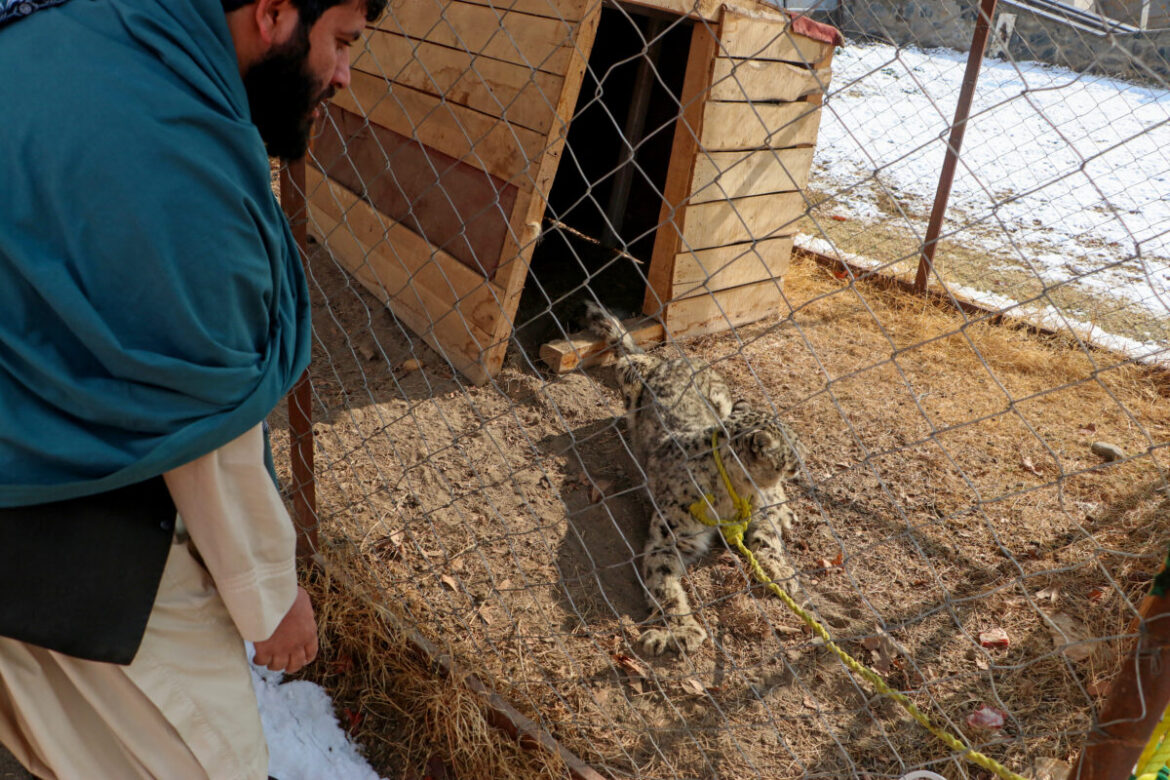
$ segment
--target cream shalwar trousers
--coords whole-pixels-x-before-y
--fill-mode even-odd
[[[50,780],[132,780],[136,778],[192,780],[262,780],[267,777],[268,756],[243,641],[270,637],[295,598],[295,533],[278,494],[263,467],[263,441],[259,426],[214,452],[165,475],[185,530],[175,536],[141,646],[131,665],[123,666],[81,660],[7,638],[0,638],[0,741],[36,776]],[[192,554],[184,535],[199,549],[202,565]],[[85,587],[84,576],[79,573],[78,587]]]

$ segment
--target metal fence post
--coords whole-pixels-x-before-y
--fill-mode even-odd
[[[915,282],[915,291],[921,294],[925,292],[929,274],[932,268],[937,242],[948,203],[954,176],[978,77],[991,27],[991,22],[998,0],[982,0],[973,36],[959,99],[957,104],[946,153],[928,226]]]
[[[297,551],[299,559],[310,556],[318,550],[318,531],[314,468],[314,445],[312,431],[311,400],[311,387],[309,373],[307,369],[289,394],[288,403],[294,520],[298,530]],[[305,163],[302,159],[282,165],[280,176],[281,204],[290,223],[302,260],[307,259],[307,210],[305,196]]]

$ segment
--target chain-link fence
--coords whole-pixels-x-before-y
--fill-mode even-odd
[[[315,342],[310,391],[319,554],[327,566],[315,594],[329,624],[322,678],[387,776],[691,778],[898,778],[920,768],[948,777],[1060,777],[1084,745],[1145,621],[1135,620],[1169,542],[1166,448],[1170,427],[1165,358],[1170,276],[1170,95],[1159,4],[1004,2],[995,14],[925,298],[907,290],[920,261],[979,6],[949,2],[842,1],[813,15],[845,30],[846,39],[759,2],[598,4],[588,0],[396,1],[355,52],[352,88],[337,95],[304,173]],[[829,634],[830,644],[721,537],[682,566],[711,508],[727,522],[728,490],[756,496],[748,547],[765,558],[764,527],[783,539],[764,571]],[[612,351],[586,327],[585,300],[624,317],[634,339],[683,378],[664,385],[642,373],[633,414],[626,416]],[[519,723],[507,700],[561,749],[490,758],[460,701],[445,698],[467,675],[491,719]],[[773,489],[756,484],[748,440],[799,455],[795,476]],[[402,656],[414,655],[443,685],[408,685]],[[948,745],[908,713],[907,702],[955,741]],[[737,406],[729,409],[702,363],[724,379]],[[778,420],[802,443],[763,435]],[[683,602],[663,597],[680,568]],[[648,446],[644,428],[665,425],[665,439]],[[847,654],[874,669],[878,684],[843,659]],[[401,647],[380,636],[393,628],[411,640]],[[711,465],[722,451],[732,486]]]

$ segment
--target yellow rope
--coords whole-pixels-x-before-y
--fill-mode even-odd
[[[1137,763],[1134,776],[1138,780],[1156,780],[1161,770],[1170,764],[1170,739],[1166,738],[1170,728],[1170,706],[1168,706],[1150,738]]]
[[[714,459],[726,489],[736,508],[736,516],[732,521],[708,518],[707,507],[714,507],[714,496],[709,494],[689,507],[693,516],[705,525],[719,528],[723,536],[748,562],[753,575],[779,597],[825,644],[848,668],[865,679],[881,694],[893,699],[929,732],[971,762],[991,772],[1003,780],[1027,780],[989,757],[968,747],[956,737],[933,723],[929,716],[921,711],[909,697],[891,688],[879,674],[855,659],[833,642],[826,629],[809,613],[793,600],[791,596],[769,578],[750,549],[744,545],[743,540],[751,515],[751,499],[741,499],[734,489],[719,452],[717,431],[711,435]]]

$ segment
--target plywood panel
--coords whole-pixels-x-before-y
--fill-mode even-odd
[[[780,282],[771,280],[675,301],[667,305],[664,322],[668,338],[678,339],[725,331],[730,328],[774,316],[787,316],[789,310],[781,293]]]
[[[418,40],[422,40],[560,75],[566,72],[572,53],[575,24],[560,20],[535,16],[463,2],[437,2],[433,0],[394,0],[387,12],[374,24],[377,28]]]
[[[828,69],[815,70],[802,66],[783,62],[719,57],[715,60],[710,100],[765,102],[793,101],[822,92],[828,85],[831,75]]]
[[[790,33],[786,19],[773,17],[769,18],[754,14],[742,14],[729,9],[723,15],[720,34],[721,56],[762,60],[779,60],[805,65],[816,65],[832,51],[833,45]]]
[[[705,107],[702,125],[701,145],[709,151],[767,148],[781,148],[815,144],[820,120],[820,107],[806,102],[775,104],[757,104],[738,102],[710,102]]]
[[[356,69],[375,76],[383,76],[399,84],[440,97],[448,102],[468,107],[493,116],[503,116],[509,123],[545,133],[553,124],[555,103],[563,83],[563,77],[534,70],[525,66],[476,56],[462,50],[416,41],[386,32],[374,30],[369,33],[367,46],[356,53],[352,66]]]
[[[400,307],[425,320],[419,334],[435,333],[447,349],[478,361],[481,351],[492,343],[501,290],[445,253],[428,245],[425,240],[402,225],[386,219],[339,184],[325,180],[315,168],[308,167],[306,173],[311,215],[324,233],[323,238],[338,255],[350,272],[398,313]]]
[[[792,234],[795,223],[806,211],[805,199],[801,191],[710,202],[687,207],[681,249],[698,250]]]
[[[511,126],[501,119],[461,106],[443,102],[437,97],[402,86],[391,86],[384,79],[360,72],[353,72],[350,89],[337,92],[333,102],[350,111],[367,116],[374,122],[405,136],[412,137],[445,154],[473,165],[502,180],[515,183],[521,189],[531,186],[524,174],[534,160],[540,159],[545,150],[545,136],[525,128]]]
[[[781,278],[787,269],[793,246],[793,237],[778,238],[680,254],[675,260],[674,293],[676,298],[685,298],[710,291],[730,288],[761,281]]]
[[[329,108],[330,119],[313,146],[312,164],[354,193],[361,194],[376,210],[391,220],[402,223],[434,245],[488,278],[494,273],[508,228],[508,218],[516,201],[517,189],[482,171],[392,131],[370,123],[358,115],[334,105]]]
[[[793,149],[698,153],[691,187],[692,193],[691,204],[755,195],[797,190],[806,188],[814,151],[811,146]]]
[[[694,19],[714,22],[718,21],[721,8],[725,0],[625,0],[630,5],[660,11],[664,11],[670,14],[688,17]]]

